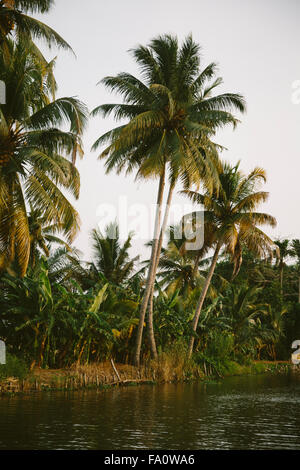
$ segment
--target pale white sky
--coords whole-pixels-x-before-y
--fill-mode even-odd
[[[109,94],[102,86],[95,84],[106,75],[113,75],[122,71],[138,74],[136,65],[127,51],[138,44],[146,44],[155,36],[166,33],[176,34],[181,40],[190,32],[202,48],[203,66],[213,61],[218,63],[220,74],[224,80],[224,85],[219,91],[239,92],[245,96],[248,108],[247,114],[241,117],[242,122],[235,131],[228,129],[218,134],[216,141],[229,149],[222,157],[233,163],[241,158],[241,168],[247,172],[259,165],[267,170],[268,181],[266,188],[270,193],[269,201],[260,209],[274,215],[279,223],[276,229],[266,231],[272,236],[300,238],[299,200],[300,190],[299,172],[300,168],[300,105],[292,102],[293,84],[300,79],[300,0],[184,0],[115,0],[110,2],[99,0],[57,0],[55,8],[49,15],[43,15],[42,19],[62,35],[71,44],[77,56],[76,60],[71,54],[61,51],[53,51],[49,56],[58,55],[56,75],[59,86],[58,96],[77,96],[88,105],[90,110],[100,104],[120,101],[119,96]],[[115,125],[111,119],[92,118],[84,138],[85,158],[77,164],[81,174],[81,198],[75,203],[82,220],[82,229],[74,244],[89,258],[90,254],[89,232],[98,224],[97,209],[100,203],[117,204],[120,196],[127,196],[128,204],[143,203],[149,206],[155,202],[157,182],[135,182],[133,177],[118,176],[113,173],[106,175],[103,164],[90,149],[97,137]],[[136,242],[131,254],[145,253],[142,242]],[[174,203],[187,202],[177,194]]]

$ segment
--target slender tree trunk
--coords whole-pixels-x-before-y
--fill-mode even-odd
[[[136,344],[134,356],[134,365],[139,366],[140,364],[140,356],[142,341],[143,330],[145,317],[146,312],[152,286],[154,282],[155,276],[155,268],[156,254],[158,245],[158,241],[160,230],[161,213],[161,209],[163,198],[164,189],[165,181],[165,166],[160,177],[158,193],[157,200],[154,236],[152,245],[150,262],[146,284],[144,293],[141,305],[140,312],[139,322],[136,339]]]
[[[218,241],[214,254],[210,268],[202,291],[199,299],[193,320],[192,327],[194,332],[196,332],[201,311],[207,292],[214,272],[218,258],[219,252],[221,247],[221,243],[219,242]],[[192,354],[193,350],[194,342],[195,338],[193,335],[190,339],[189,347],[188,352],[188,357],[190,358]]]
[[[300,276],[298,279],[298,303],[300,303]]]
[[[201,258],[200,251],[199,251],[196,257],[194,266],[192,275],[193,277],[193,279],[195,279],[198,272],[199,265],[200,259]]]
[[[153,325],[153,302],[155,279],[157,271],[163,242],[163,238],[166,228],[168,220],[170,207],[174,190],[175,184],[172,182],[170,185],[167,201],[164,217],[160,233],[157,249],[154,270],[154,277],[148,302],[148,330],[149,338],[151,353],[152,358],[157,359],[157,351],[154,332]]]
[[[148,332],[150,347],[151,355],[152,359],[157,359],[158,355],[157,352],[153,323],[153,304],[154,288],[154,284],[151,289],[151,290],[148,303]]]
[[[280,269],[280,287],[281,297],[283,297],[283,264]]]

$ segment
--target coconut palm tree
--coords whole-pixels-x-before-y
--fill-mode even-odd
[[[79,215],[60,188],[65,188],[78,199],[80,186],[79,174],[74,165],[77,152],[82,155],[81,137],[87,118],[87,110],[84,104],[75,98],[62,98],[52,101],[52,84],[48,82],[47,75],[43,66],[32,51],[30,43],[8,41],[8,47],[5,55],[0,49],[0,79],[6,83],[6,104],[0,106],[0,269],[5,268],[13,259],[17,258],[22,277],[26,272],[30,255],[30,234],[27,210],[28,205],[42,213],[43,219],[47,225],[59,225],[68,242],[72,241],[79,227]],[[69,126],[69,130],[59,130],[60,125]]]
[[[57,285],[62,284],[70,290],[77,288],[81,281],[87,275],[86,271],[82,265],[80,259],[81,252],[75,248],[61,245],[53,249],[51,244],[49,256],[47,259],[48,275],[51,285]],[[40,264],[41,256],[36,264]]]
[[[93,115],[101,113],[104,117],[113,114],[116,119],[126,119],[126,123],[113,129],[100,137],[92,147],[97,150],[100,145],[109,144],[101,154],[99,158],[106,158],[107,171],[116,168],[118,172],[127,169],[127,173],[137,169],[137,177],[144,178],[154,177],[159,178],[156,217],[149,270],[140,312],[140,317],[134,363],[139,364],[144,320],[149,298],[153,289],[163,235],[167,222],[168,211],[176,182],[181,181],[187,187],[203,178],[211,187],[217,182],[217,147],[211,139],[217,129],[229,124],[236,125],[237,121],[230,111],[234,110],[245,111],[245,103],[240,95],[229,93],[213,96],[214,89],[223,81],[219,78],[215,79],[216,67],[214,63],[201,70],[198,46],[189,35],[180,48],[176,37],[165,35],[152,40],[148,47],[140,46],[131,51],[141,71],[142,78],[139,79],[127,73],[121,73],[114,77],[106,77],[101,82],[111,90],[119,92],[123,96],[124,104],[106,104],[94,109]],[[169,172],[169,191],[167,209],[162,222],[161,209],[167,172]],[[155,345],[152,343],[152,353],[155,354]]]
[[[104,235],[97,229],[92,230],[93,250],[93,261],[91,264],[91,272],[97,275],[94,277],[96,278],[102,275],[108,281],[115,284],[120,284],[127,280],[132,275],[138,256],[134,258],[130,258],[128,250],[130,249],[133,234],[129,234],[123,245],[120,242],[119,226],[115,223],[112,223],[106,226]]]
[[[71,246],[64,240],[59,236],[59,232],[63,230],[63,227],[58,224],[54,224],[50,225],[46,224],[45,218],[40,209],[35,209],[31,206],[28,215],[28,221],[30,236],[30,265],[34,267],[36,260],[42,252],[48,258],[50,254],[51,245],[54,244],[66,248],[67,252],[71,252],[72,250]]]
[[[269,348],[270,354],[273,360],[276,360],[276,350],[275,348],[276,342],[284,336],[285,336],[285,316],[288,312],[288,308],[272,308],[271,305],[268,305],[267,314],[268,312],[268,319],[270,323],[272,334],[272,339],[269,343]]]
[[[250,287],[245,284],[240,285],[231,285],[224,299],[222,299],[222,308],[225,315],[230,319],[229,323],[234,334],[234,347],[236,352],[240,349],[257,348],[257,345],[261,344],[262,340],[266,338],[266,332],[262,325],[261,317],[268,315],[269,305],[257,302],[257,297],[262,288]],[[271,330],[269,330],[270,338],[271,336]]]
[[[215,234],[214,245],[214,253],[204,286],[200,296],[193,320],[192,327],[194,332],[196,332],[200,313],[213,275],[221,248],[225,246],[225,251],[231,255],[234,264],[233,275],[237,275],[242,262],[242,247],[245,246],[259,257],[271,256],[274,249],[274,242],[257,226],[264,225],[276,226],[276,219],[268,214],[256,212],[257,206],[268,199],[268,192],[256,190],[259,181],[266,181],[265,170],[256,167],[248,176],[244,176],[239,169],[239,163],[234,167],[224,163],[220,172],[220,188],[211,194],[207,189],[203,194],[189,190],[183,191],[193,202],[204,205],[204,216],[205,224],[211,225]],[[193,353],[194,337],[192,335],[189,346],[189,357]]]
[[[181,231],[179,226],[172,226],[170,229],[170,237],[168,243],[167,248],[163,248],[159,262],[158,269],[158,276],[160,279],[159,285],[167,290],[168,294],[172,294],[176,291],[185,298],[189,296],[192,291],[201,284],[203,277],[200,273],[199,269],[207,264],[207,260],[200,260],[198,257],[198,251],[190,251],[186,249],[186,241],[184,236],[177,236]],[[202,255],[204,254],[205,250],[202,250]]]
[[[56,32],[51,28],[42,22],[25,14],[28,13],[46,13],[54,6],[54,0],[0,0],[0,47],[3,47],[6,39],[10,36],[12,32],[15,32],[18,38],[22,38],[27,40],[38,39],[42,39],[46,41],[49,46],[54,44],[65,49],[71,49],[67,42]]]

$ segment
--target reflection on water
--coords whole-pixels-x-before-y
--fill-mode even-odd
[[[0,449],[193,449],[300,449],[300,376],[292,374],[281,376],[269,376],[235,377],[226,379],[219,383],[206,384],[201,383],[187,384],[131,387],[104,391],[66,392],[45,392],[24,396],[0,398]]]

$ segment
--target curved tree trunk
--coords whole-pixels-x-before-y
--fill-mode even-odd
[[[219,252],[221,247],[221,243],[219,242],[218,241],[214,254],[210,268],[202,291],[199,299],[193,320],[192,327],[194,332],[196,332],[198,324],[199,318],[202,308],[208,289],[215,269],[218,258]],[[188,351],[188,358],[190,358],[192,354],[193,350],[194,342],[195,338],[193,335],[190,339],[190,341]]]
[[[165,166],[160,177],[157,201],[155,224],[154,232],[154,236],[152,245],[150,262],[146,284],[144,293],[141,305],[140,312],[139,322],[136,339],[136,344],[134,356],[134,365],[139,366],[140,364],[140,356],[144,323],[147,307],[151,291],[152,285],[154,284],[155,276],[155,265],[159,234],[160,232],[161,213],[161,209],[163,198],[164,189],[165,181]]]
[[[156,274],[158,267],[162,246],[163,241],[163,237],[165,232],[168,220],[170,207],[172,199],[174,189],[175,185],[173,181],[170,185],[169,190],[165,212],[157,248],[156,255],[154,270],[154,277],[148,302],[148,330],[149,338],[151,353],[152,358],[157,359],[157,351],[154,332],[153,325],[153,305],[154,287]]]

